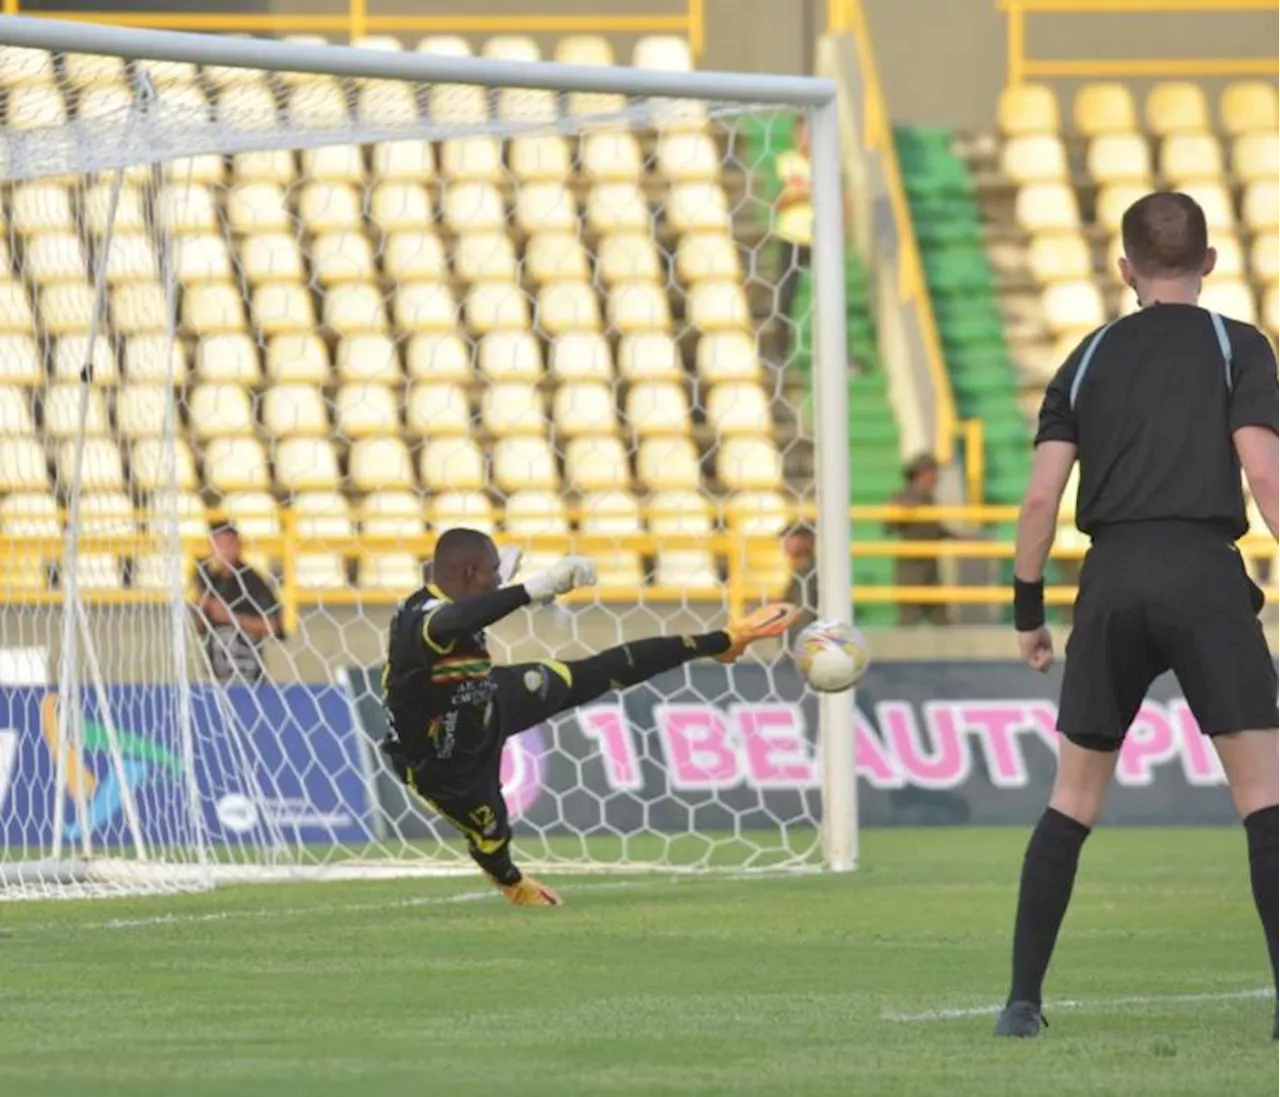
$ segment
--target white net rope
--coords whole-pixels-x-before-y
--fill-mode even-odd
[[[524,549],[528,569],[572,547],[599,561],[601,587],[568,607],[518,614],[492,631],[498,661],[577,657],[630,638],[716,627],[728,609],[779,597],[789,582],[780,537],[811,498],[812,470],[803,385],[785,365],[802,339],[778,302],[797,257],[774,236],[773,159],[794,121],[727,104],[260,72],[2,48],[4,237],[0,274],[0,544],[5,560],[0,665],[0,896],[55,895],[196,888],[238,871],[358,873],[467,870],[461,842],[397,786],[379,760],[378,668],[393,605],[417,586],[435,534],[456,524],[484,529]],[[503,767],[520,858],[582,868],[749,869],[814,863],[818,855],[816,729],[775,649],[735,678],[701,665],[512,739]],[[251,572],[209,564],[211,528],[233,522]]]

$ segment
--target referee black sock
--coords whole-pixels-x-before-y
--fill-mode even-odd
[[[1029,1001],[1040,1005],[1042,997],[1042,985],[1071,895],[1082,845],[1090,832],[1090,828],[1049,807],[1039,821],[1028,843],[1022,871],[1014,934],[1012,979],[1009,1001]]]
[[[728,650],[731,641],[724,631],[675,637],[655,637],[630,642],[604,651],[596,655],[569,663],[572,682],[568,708],[581,705],[610,690],[622,689],[640,683],[694,659],[718,655]]]
[[[1274,984],[1277,977],[1277,910],[1280,899],[1278,895],[1278,847],[1280,840],[1276,831],[1280,820],[1280,808],[1272,806],[1252,813],[1243,820],[1247,838],[1253,896],[1266,938]]]

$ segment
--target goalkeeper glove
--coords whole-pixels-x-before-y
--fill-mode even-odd
[[[561,898],[555,890],[525,875],[517,883],[510,885],[498,885],[504,895],[512,905],[520,907],[528,906],[537,907],[558,906],[564,904]]]
[[[596,569],[593,561],[581,556],[569,556],[556,561],[547,571],[530,576],[523,583],[532,603],[547,604],[557,596],[580,588],[594,585],[596,581]]]

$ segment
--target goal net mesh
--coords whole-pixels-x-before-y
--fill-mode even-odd
[[[0,708],[0,897],[162,892],[242,877],[472,871],[457,836],[398,787],[380,760],[379,667],[393,605],[418,586],[438,531],[464,524],[523,550],[526,571],[571,548],[598,561],[600,586],[561,607],[517,613],[490,635],[496,661],[573,657],[642,635],[703,630],[787,587],[782,535],[813,500],[806,381],[808,275],[776,232],[786,206],[777,155],[796,141],[795,116],[743,105],[254,71],[0,48],[5,124],[0,281]],[[816,728],[777,644],[735,671],[700,664],[512,739],[502,766],[521,861],[570,868],[750,869],[815,863],[819,857]],[[226,520],[237,528],[248,572],[210,563],[210,531]],[[278,613],[285,634],[256,641],[242,621]],[[218,586],[202,603],[199,573]]]

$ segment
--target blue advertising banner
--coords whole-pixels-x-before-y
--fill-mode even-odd
[[[62,810],[66,837],[75,842],[87,829],[97,849],[130,841],[125,812],[126,787],[136,807],[142,836],[149,843],[173,845],[194,841],[197,817],[211,842],[253,844],[365,841],[372,835],[372,809],[365,760],[346,691],[329,686],[196,686],[190,695],[192,766],[185,765],[178,710],[179,692],[171,686],[110,686],[105,695],[105,713],[94,691],[83,694],[83,743],[67,751],[60,776],[56,755],[59,717],[57,693],[40,687],[0,687],[0,834],[9,849],[38,847],[51,841],[55,811]],[[199,816],[191,811],[193,793],[199,801]]]

